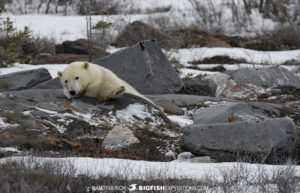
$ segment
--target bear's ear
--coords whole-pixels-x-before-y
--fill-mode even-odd
[[[83,68],[86,69],[88,69],[89,63],[88,62],[84,62]]]
[[[60,79],[62,76],[62,72],[60,71],[58,71],[57,74]]]

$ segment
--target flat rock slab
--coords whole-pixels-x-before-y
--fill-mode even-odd
[[[254,157],[255,161],[270,162],[274,163],[287,160],[295,151],[298,139],[298,134],[295,123],[290,118],[274,118],[272,119],[266,119],[258,121],[225,123],[207,124],[196,124],[189,126],[184,129],[184,134],[183,138],[185,147],[195,155],[207,155],[220,161],[236,161],[240,153],[241,156],[245,154],[250,157]]]
[[[116,97],[108,101],[101,101],[96,98],[90,97],[83,97],[75,99],[68,99],[63,95],[63,91],[59,89],[54,90],[52,89],[33,89],[35,90],[13,91],[6,91],[0,93],[0,109],[16,111],[20,112],[31,111],[26,114],[32,114],[38,120],[43,122],[45,120],[55,120],[55,116],[58,119],[64,117],[67,119],[79,118],[82,117],[82,120],[86,121],[91,127],[94,127],[92,123],[87,122],[87,120],[93,121],[100,120],[100,115],[108,115],[109,112],[114,111],[121,110],[127,108],[129,105],[137,103],[144,104],[144,100],[136,96],[128,94],[122,95],[124,96]],[[69,116],[68,112],[74,115],[78,114],[78,116]],[[64,121],[61,125],[68,126]],[[72,125],[69,129],[71,130],[75,129]],[[113,121],[105,123],[111,123],[113,126],[114,122]],[[67,126],[65,131],[69,131]],[[84,115],[89,117],[85,119]],[[56,126],[57,124],[55,121],[54,123]]]
[[[292,113],[293,110],[291,108],[281,105],[277,104],[265,103],[254,102],[250,103],[246,102],[227,102],[229,103],[213,105],[208,108],[197,110],[194,116],[194,124],[206,124],[219,123],[238,122],[249,121],[254,120],[252,121],[268,118],[272,118],[281,117]]]
[[[108,156],[119,157],[122,152],[126,158],[147,159],[145,149],[150,148],[152,153],[149,159],[156,160],[163,159],[165,151],[172,147],[180,147],[180,142],[179,131],[172,127],[163,113],[152,105],[139,97],[125,93],[123,96],[115,97],[108,101],[101,101],[96,98],[88,97],[83,97],[69,100],[63,94],[62,89],[31,89],[33,90],[11,91],[5,91],[0,93],[0,117],[3,122],[0,129],[0,147],[15,146],[21,149],[33,149],[33,151],[50,150],[56,150],[58,151],[68,149],[72,155],[82,155],[82,153],[92,154],[95,156],[102,156],[107,154],[107,150],[101,146],[102,142],[110,130],[116,125],[122,124],[138,136],[141,143],[136,144],[134,151],[125,148],[119,149],[113,149]],[[118,139],[113,140],[118,141]]]
[[[32,89],[63,89],[63,87],[58,77],[51,79],[41,83],[31,88]]]
[[[218,98],[214,97],[204,96],[193,95],[177,94],[162,94],[160,95],[147,95],[147,97],[154,101],[156,104],[161,105],[165,104],[166,103],[171,103],[180,107],[186,107],[203,106],[204,103],[209,101],[214,102],[228,101],[227,100],[227,99]]]
[[[203,156],[203,155],[210,156],[219,161],[235,161],[245,155],[258,161],[275,163],[291,157],[295,150],[298,142],[298,134],[295,123],[292,119],[284,117],[290,115],[295,114],[295,109],[283,105],[253,102],[252,103],[242,102],[226,102],[228,103],[212,105],[210,107],[199,109],[194,115],[194,121],[193,125],[187,126],[184,130],[183,141],[184,139],[184,147],[196,155]]]
[[[0,91],[11,90],[24,90],[29,89],[39,84],[53,78],[51,76],[47,69],[41,68],[40,69],[21,71],[3,75],[0,76]]]
[[[109,56],[93,61],[93,63],[103,66],[111,70],[116,74],[122,79],[126,81],[143,94],[161,94],[176,93],[183,87],[183,83],[175,70],[169,62],[156,42],[148,40],[146,41],[140,42],[130,47],[117,52]]]
[[[205,103],[207,102],[218,103],[222,101],[226,101],[226,99],[212,97],[206,96],[191,95],[179,94],[165,94],[161,95],[147,95],[148,99],[149,98],[158,105],[162,107],[163,107],[164,111],[170,114],[180,115],[184,114],[183,110],[180,108],[189,108],[187,109],[194,108],[205,107],[209,106]]]
[[[287,70],[279,66],[273,66],[273,67],[254,69],[249,68],[245,69],[240,69],[235,71],[230,74],[231,78],[237,83],[252,83],[256,85],[261,86],[266,88],[273,87],[280,85],[291,85],[296,87],[300,87],[300,80],[298,77]]]
[[[184,113],[182,109],[180,108],[189,108],[187,109],[194,108],[205,107],[209,106],[206,103],[208,102],[217,103],[228,100],[220,98],[205,96],[192,95],[178,94],[163,94],[161,95],[147,95],[147,97],[153,101],[156,104],[162,107],[165,111],[166,112],[172,114],[180,115]]]

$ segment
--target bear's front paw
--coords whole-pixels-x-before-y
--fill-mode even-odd
[[[125,88],[126,87],[123,86],[119,87],[116,91],[115,96],[121,95],[125,90]]]
[[[109,93],[108,94],[108,95],[104,97],[100,97],[98,98],[102,101],[106,101],[109,100],[114,97],[119,96],[125,91],[125,87],[123,86],[120,87],[114,90]]]

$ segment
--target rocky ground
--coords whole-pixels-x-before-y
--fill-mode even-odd
[[[149,40],[140,42],[106,57],[94,60],[94,63],[107,67],[163,108],[164,112],[140,98],[127,94],[114,98],[109,101],[100,101],[94,98],[85,97],[69,100],[63,96],[62,88],[57,78],[53,79],[46,69],[23,71],[0,76],[0,120],[1,124],[0,133],[0,147],[17,147],[18,151],[14,150],[0,151],[0,157],[16,154],[27,155],[112,157],[160,161],[176,159],[178,154],[184,151],[192,152],[196,156],[210,156],[209,160],[222,161],[235,161],[239,159],[247,159],[255,162],[278,163],[290,158],[298,159],[300,118],[299,100],[300,90],[300,81],[298,76],[279,66],[272,66],[264,68],[240,69],[217,74],[181,80],[175,69],[167,59],[155,40]]]

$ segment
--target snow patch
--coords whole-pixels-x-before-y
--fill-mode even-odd
[[[54,115],[59,113],[58,112],[45,109],[37,107],[34,107],[38,110],[44,112],[48,114]]]
[[[190,179],[199,180],[208,175],[214,176],[216,181],[223,181],[220,171],[228,171],[235,168],[242,168],[247,169],[247,174],[250,179],[255,179],[259,180],[260,171],[264,170],[266,175],[272,175],[274,171],[288,167],[287,165],[277,165],[255,164],[237,162],[211,163],[195,163],[179,162],[175,161],[171,162],[156,162],[137,160],[120,159],[110,158],[97,158],[79,157],[57,158],[34,157],[24,156],[22,157],[9,157],[0,159],[0,163],[4,163],[10,161],[17,161],[24,162],[29,168],[33,162],[34,163],[46,164],[50,162],[53,163],[59,163],[64,167],[69,167],[71,163],[74,167],[75,171],[75,175],[88,175],[92,177],[99,176],[99,175],[115,177],[128,180],[137,179],[146,180],[152,177],[156,178],[158,174],[161,179],[166,179],[170,178],[175,179]],[[296,176],[300,176],[300,166],[295,166]]]
[[[180,78],[194,78],[198,76],[203,76],[211,74],[218,74],[219,72],[204,71],[200,70],[191,69],[185,68],[182,68],[178,69],[180,73]]]
[[[276,65],[277,64],[281,64],[287,61],[292,59],[297,60],[300,54],[300,50],[282,51],[258,51],[242,48],[212,48],[202,47],[200,48],[188,48],[180,49],[176,52],[172,52],[170,57],[176,58],[182,64],[186,66],[192,66],[189,62],[198,60],[202,60],[205,58],[210,58],[216,56],[227,56],[233,59],[243,59],[250,63],[249,67],[253,66],[257,67],[257,65],[265,66],[264,63]]]
[[[157,126],[162,124],[164,122],[161,118],[153,116],[153,114],[157,114],[159,110],[153,109],[149,109],[144,105],[137,103],[133,104],[130,104],[127,108],[120,110],[116,111],[116,118],[122,123],[130,127],[134,125],[140,127],[150,126],[150,129]]]
[[[111,112],[106,115],[99,116],[97,115],[93,115],[93,114],[89,112],[81,113],[83,112],[78,112],[73,110],[72,113],[58,113],[58,112],[45,109],[39,107],[35,107],[37,110],[50,114],[51,117],[59,117],[58,121],[57,119],[57,124],[47,121],[47,122],[55,127],[61,133],[63,133],[68,129],[64,126],[69,124],[71,122],[70,117],[73,118],[82,120],[90,124],[91,125],[98,126],[102,124],[104,124],[110,127],[112,127],[117,123],[117,119],[113,116],[112,117]]]
[[[25,64],[15,63],[14,66],[10,67],[2,68],[0,69],[0,73],[1,75],[16,72],[27,70],[30,70],[42,68],[46,68],[49,72],[51,74],[52,78],[56,78],[57,77],[57,73],[58,71],[62,71],[68,66],[65,64],[54,64],[48,65],[50,64],[40,65],[33,65]]]
[[[168,115],[167,117],[173,122],[177,124],[181,127],[183,127],[193,124],[193,119],[192,121],[189,117],[182,115],[179,116],[175,115]]]
[[[6,122],[7,118],[3,117],[0,117],[0,129],[5,129],[11,127],[17,127],[20,125],[18,124],[11,124]]]
[[[19,153],[22,151],[20,151],[15,147],[0,147],[0,152],[14,152]]]
[[[130,121],[134,121],[137,119],[134,117],[137,117],[143,120],[145,120],[146,117],[151,117],[152,115],[148,112],[147,111],[145,105],[140,104],[136,103],[137,104],[130,104],[126,109],[118,110],[116,113],[117,118],[123,121],[128,122],[126,121],[132,122]]]

